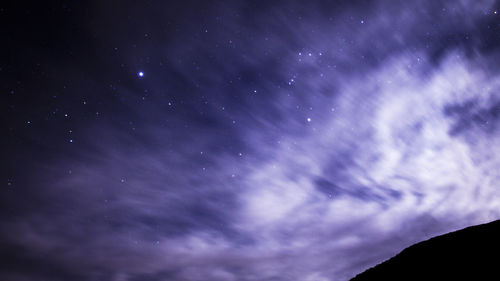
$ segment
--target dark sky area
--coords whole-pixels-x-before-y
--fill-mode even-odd
[[[0,199],[0,279],[16,281],[102,280],[113,281],[329,281],[346,280],[392,256],[412,244],[446,232],[500,218],[500,0],[337,1],[90,1],[9,1],[0,3],[1,46],[0,65],[2,156]]]

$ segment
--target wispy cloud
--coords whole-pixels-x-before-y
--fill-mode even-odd
[[[299,280],[310,281],[345,280],[391,256],[412,243],[465,226],[500,219],[499,154],[500,77],[490,61],[497,56],[485,49],[483,29],[490,19],[494,1],[422,1],[401,4],[367,1],[367,8],[352,4],[324,7],[314,4],[273,5],[246,14],[247,5],[209,8],[210,21],[203,29],[193,23],[184,23],[192,32],[144,46],[159,62],[144,74],[145,91],[132,82],[116,85],[121,101],[119,120],[104,116],[101,123],[83,128],[80,151],[71,154],[62,151],[47,163],[31,163],[37,170],[24,189],[33,193],[23,208],[17,199],[11,203],[16,214],[1,223],[1,246],[17,261],[30,263],[30,272],[23,268],[1,269],[0,276],[14,280],[263,280]],[[125,56],[133,64],[133,49]],[[162,21],[159,14],[150,22]],[[156,15],[146,9],[140,13]]]

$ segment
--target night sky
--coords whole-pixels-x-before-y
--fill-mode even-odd
[[[344,281],[392,256],[411,244],[463,227],[500,219],[500,0],[335,1],[92,1],[38,1],[0,4],[1,47],[0,66],[2,157],[0,200],[0,280],[17,281],[103,280],[110,281]]]

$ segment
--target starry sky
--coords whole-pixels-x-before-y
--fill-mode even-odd
[[[0,63],[2,155],[0,209],[0,279],[16,281],[102,280],[117,281],[326,281],[347,280],[417,242],[467,226],[500,219],[500,2],[492,0],[330,1],[44,1],[0,4],[2,52]]]

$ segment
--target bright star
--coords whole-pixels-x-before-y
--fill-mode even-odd
[[[306,118],[307,122],[311,122],[311,118],[307,118],[307,120]]]
[[[145,76],[144,75],[144,72],[140,71],[139,73],[138,71],[138,76],[141,77]]]

